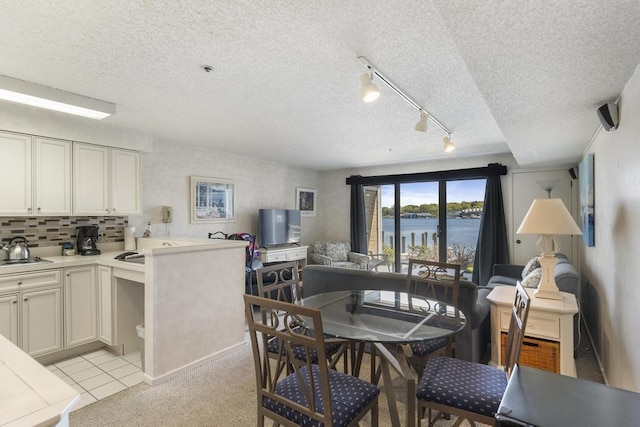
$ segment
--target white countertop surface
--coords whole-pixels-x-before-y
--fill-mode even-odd
[[[55,424],[68,414],[72,408],[80,399],[79,393],[14,345],[7,339],[0,334],[0,426],[17,426],[50,425]]]
[[[86,256],[78,255],[71,256],[51,255],[51,253],[58,254],[62,251],[58,247],[40,248],[30,249],[33,257],[38,256],[51,262],[32,263],[6,266],[0,266],[0,275],[31,272],[57,268],[72,267],[95,264],[110,266],[145,273],[145,265],[113,259],[124,251],[121,244],[107,244],[98,246],[103,252],[99,255]],[[207,239],[200,240],[196,239],[164,238],[137,238],[137,252],[149,256],[158,256],[195,251],[204,251],[243,246],[248,246],[248,241]]]

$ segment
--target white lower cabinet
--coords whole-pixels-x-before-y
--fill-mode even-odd
[[[37,290],[21,293],[20,310],[21,330],[22,334],[21,347],[25,352],[34,357],[56,351],[62,349],[62,323],[61,286],[56,288]]]
[[[108,345],[114,345],[113,326],[113,283],[111,267],[103,266],[98,266],[98,339]]]
[[[59,268],[31,273],[6,275],[0,276],[0,333],[30,355],[34,357],[63,349],[62,316],[62,289]]]
[[[98,291],[95,266],[85,266],[64,269],[65,311],[65,347],[67,348],[95,341],[98,339],[98,307]]]
[[[17,346],[19,346],[18,337],[18,294],[10,294],[8,295],[0,296],[0,334],[8,339]]]

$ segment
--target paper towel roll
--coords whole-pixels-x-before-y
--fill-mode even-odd
[[[136,250],[135,227],[125,227],[124,230],[124,250],[128,251],[132,251]]]

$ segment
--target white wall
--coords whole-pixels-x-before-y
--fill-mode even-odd
[[[325,239],[338,240],[350,240],[350,186],[346,185],[346,178],[352,175],[372,176],[381,175],[415,173],[479,167],[484,167],[491,163],[501,163],[510,169],[518,166],[511,154],[496,156],[474,157],[458,159],[442,159],[424,162],[420,162],[397,165],[386,165],[371,167],[335,170],[320,173],[320,182],[318,196],[318,200],[323,209],[323,214],[321,218],[321,226]],[[505,206],[509,206],[510,180],[504,176],[502,180]]]
[[[599,130],[587,151],[594,154],[595,200],[595,247],[583,247],[581,272],[588,300],[584,302],[587,322],[598,354],[602,362],[606,379],[610,385],[640,392],[640,334],[637,329],[640,324],[640,278],[637,267],[640,260],[640,119],[640,67],[627,84],[618,102],[620,119],[618,130],[609,132]]]
[[[296,187],[316,188],[318,180],[317,172],[299,169],[279,163],[260,160],[254,158],[232,154],[203,147],[186,145],[182,142],[164,141],[155,140],[152,152],[141,154],[142,205],[143,216],[129,216],[129,224],[136,227],[136,235],[141,236],[149,220],[152,224],[151,231],[153,236],[166,236],[167,229],[161,220],[161,207],[165,205],[173,207],[173,221],[170,227],[170,236],[183,237],[207,238],[207,232],[222,231],[226,233],[242,232],[257,233],[258,209],[264,208],[295,209]],[[236,223],[222,223],[190,224],[190,179],[191,175],[233,180],[237,194]],[[319,239],[318,219],[322,214],[322,210],[319,206],[318,217],[302,217],[302,241],[306,243]]]

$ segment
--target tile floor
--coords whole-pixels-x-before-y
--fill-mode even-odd
[[[136,352],[121,356],[116,355],[104,349],[100,349],[89,353],[45,366],[52,372],[75,389],[81,394],[81,398],[74,411],[96,401],[102,399],[139,383],[143,381],[140,353]]]

